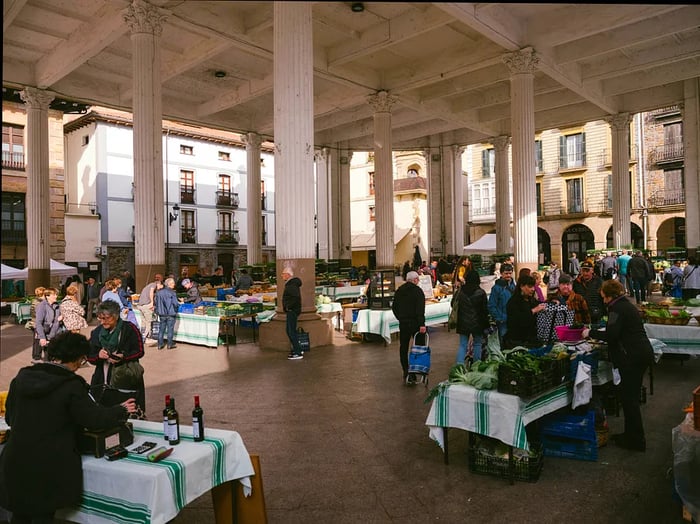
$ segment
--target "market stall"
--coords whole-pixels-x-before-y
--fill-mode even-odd
[[[23,323],[27,321],[31,318],[31,302],[9,302],[11,313],[14,316],[17,323]]]
[[[220,331],[220,316],[201,315],[184,313],[177,313],[174,331],[174,337],[176,342],[180,342],[217,348],[218,347]],[[140,325],[142,321],[141,312],[135,308],[134,313]]]
[[[383,310],[363,309],[358,311],[356,323],[356,331],[360,333],[371,333],[381,335],[388,345],[391,341],[391,334],[399,331],[399,323],[391,310]],[[450,297],[445,297],[444,299],[436,302],[427,302],[425,308],[425,322],[427,326],[442,324],[447,323],[450,311]]]
[[[652,339],[660,340],[664,344],[663,353],[694,355],[700,355],[700,327],[696,319],[691,319],[687,325],[672,325],[645,323],[644,327],[648,337]]]

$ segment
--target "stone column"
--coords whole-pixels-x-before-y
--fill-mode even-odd
[[[19,93],[27,108],[27,163],[26,167],[27,179],[26,209],[28,274],[26,289],[31,293],[37,286],[50,286],[50,260],[51,256],[50,221],[51,202],[50,193],[48,108],[55,95],[51,92],[28,87]]]
[[[532,48],[526,48],[502,57],[511,74],[511,125],[512,147],[513,211],[514,249],[517,270],[526,267],[536,271],[538,264],[538,250],[536,198],[535,146],[534,101],[534,72],[539,61]]]
[[[449,244],[447,248],[447,254],[462,254],[464,246],[468,244],[467,232],[468,212],[468,200],[465,202],[464,195],[464,191],[467,181],[463,174],[462,156],[465,149],[463,146],[452,145],[450,150],[453,160],[452,182],[453,204],[452,224]],[[465,210],[467,218],[465,221]]]
[[[495,211],[496,219],[496,251],[500,254],[511,252],[510,240],[512,236],[511,227],[510,196],[510,182],[508,156],[508,147],[511,139],[507,136],[498,136],[491,140],[495,150],[495,164],[494,166],[495,174],[496,207]]]
[[[620,113],[605,119],[611,125],[612,143],[612,227],[614,249],[619,250],[623,246],[631,246],[631,223],[630,219],[631,211],[630,197],[629,156],[629,138],[631,117],[629,113]]]
[[[350,266],[352,263],[351,238],[350,188],[350,166],[353,152],[347,149],[347,143],[339,151],[339,189],[338,200],[339,214],[338,221],[340,229],[339,232],[340,236],[339,241],[340,246],[339,257],[344,260],[346,265]]]
[[[444,228],[445,210],[442,206],[443,189],[441,177],[442,171],[440,163],[437,159],[441,157],[440,137],[432,134],[429,138],[430,147],[422,151],[422,155],[425,161],[425,173],[427,200],[427,223],[423,225],[414,220],[413,227],[415,231],[414,245],[419,244],[426,245],[428,252],[424,254],[421,249],[421,257],[429,262],[433,252],[439,252],[443,250],[445,245]],[[421,229],[427,237],[426,242],[422,242]],[[432,161],[435,154],[436,162]]]
[[[316,151],[314,156],[316,176],[316,216],[315,224],[316,234],[317,258],[324,260],[331,258],[330,253],[332,242],[332,235],[331,208],[333,204],[331,196],[330,165],[329,167],[330,155],[329,148],[325,147]]]
[[[299,326],[309,332],[312,347],[332,343],[333,327],[318,315],[315,308],[315,265],[313,133],[313,73],[312,2],[286,2],[276,1],[273,5],[274,107],[276,260],[277,266],[277,314],[272,322],[262,325],[260,331],[260,347],[288,351],[290,344],[285,333],[286,316],[281,308],[284,285],[282,270],[289,266],[303,283],[301,288],[302,312],[299,318]]]
[[[247,168],[247,264],[262,264],[262,227],[261,174],[261,146],[262,140],[259,134],[253,133],[247,133],[241,137],[246,146]]]
[[[135,253],[135,277],[137,290],[152,280],[155,274],[165,272],[165,215],[168,210],[164,209],[163,188],[162,120],[160,39],[166,12],[140,0],[133,0],[123,17],[131,30],[133,85],[133,130]]]
[[[698,255],[697,251],[700,247],[700,110],[700,83],[697,77],[684,81],[683,128],[684,154],[684,170],[686,225],[686,244],[689,253]]]
[[[394,217],[392,140],[391,117],[391,108],[398,99],[385,91],[380,91],[374,95],[370,95],[367,100],[374,110],[374,124],[375,210],[376,263],[377,269],[388,269],[394,267]]]

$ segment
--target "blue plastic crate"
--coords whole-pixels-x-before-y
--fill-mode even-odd
[[[178,313],[193,314],[194,312],[194,304],[186,303],[188,304],[180,304],[178,308]]]
[[[593,461],[597,461],[597,453],[598,447],[596,441],[582,440],[558,436],[552,436],[542,435],[542,443],[544,456],[567,458],[579,460]]]
[[[235,288],[217,288],[217,300],[226,300],[226,295],[234,295],[235,293]]]
[[[595,420],[595,410],[590,410],[585,416],[581,416],[572,414],[556,414],[545,417],[540,424],[540,429],[542,436],[557,437],[596,443]]]

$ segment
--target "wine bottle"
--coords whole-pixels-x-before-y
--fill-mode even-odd
[[[200,442],[204,440],[204,429],[203,414],[203,410],[200,405],[199,395],[194,395],[194,408],[192,412],[193,441]]]
[[[163,437],[166,441],[169,440],[168,425],[168,412],[170,400],[170,395],[165,395],[165,406],[163,410],[163,425],[164,437]]]
[[[179,415],[175,407],[175,399],[171,396],[168,412],[168,440],[170,445],[175,445],[179,444],[180,440],[179,421]]]

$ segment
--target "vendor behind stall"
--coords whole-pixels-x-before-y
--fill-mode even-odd
[[[575,314],[574,319],[575,323],[589,324],[591,320],[588,306],[584,297],[574,292],[572,286],[572,277],[567,274],[562,274],[559,279],[558,292],[552,297],[551,301],[558,304],[566,305],[569,310],[573,310]]]
[[[540,303],[535,296],[535,279],[529,275],[524,275],[518,279],[515,291],[506,306],[507,310],[507,330],[504,340],[504,347],[511,348],[516,346],[535,347],[540,345],[537,338],[537,330],[536,315],[546,307],[544,303]]]

